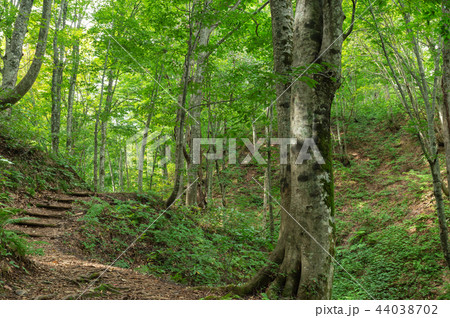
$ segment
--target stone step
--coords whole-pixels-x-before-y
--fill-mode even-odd
[[[46,210],[61,211],[67,211],[71,210],[72,207],[67,205],[63,206],[64,205],[57,205],[49,204],[37,203],[35,206],[39,208],[46,209]]]
[[[67,216],[67,214],[65,213],[52,212],[43,210],[44,211],[32,210],[27,210],[29,211],[24,211],[24,215],[25,214],[29,216],[40,218],[63,218]]]
[[[23,220],[17,219],[17,221],[14,221],[13,225],[19,225],[31,227],[40,227],[44,228],[47,227],[54,228],[59,227],[58,220],[54,219],[29,219]]]
[[[70,205],[74,203],[77,199],[73,198],[59,198],[51,197],[47,197],[44,199],[48,202],[53,202],[62,203]]]

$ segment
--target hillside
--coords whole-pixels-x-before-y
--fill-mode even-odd
[[[93,200],[94,193],[90,192],[85,184],[67,163],[53,158],[41,150],[14,139],[2,130],[0,136],[0,187],[1,191],[0,206],[0,299],[168,299],[199,299],[209,295],[208,291],[198,291],[128,269],[121,268],[96,261],[83,252],[80,233],[86,211],[83,206]],[[107,202],[136,202],[143,199],[134,194],[96,194]]]
[[[264,171],[262,167],[231,168],[227,192],[229,197],[227,209],[210,207],[205,211],[185,209],[180,205],[164,213],[163,200],[154,192],[143,195],[128,193],[94,194],[87,189],[86,185],[64,161],[52,159],[44,152],[16,141],[4,134],[0,137],[1,173],[1,210],[4,223],[5,215],[17,220],[12,224],[2,224],[2,244],[0,297],[6,299],[74,299],[86,290],[82,298],[105,299],[190,299],[232,297],[209,289],[193,290],[185,285],[216,286],[241,283],[263,265],[268,253],[273,247],[263,221],[261,189],[251,178],[259,179]],[[394,127],[382,118],[362,117],[350,124],[348,139],[349,165],[345,166],[335,160],[335,172],[337,219],[337,248],[336,259],[348,273],[336,264],[333,299],[413,299],[450,299],[449,275],[441,256],[430,176],[416,140],[407,130]],[[6,230],[27,233],[32,244],[4,245],[9,235]],[[128,245],[147,229],[144,235],[128,250]],[[218,205],[221,199],[218,194],[214,200]],[[278,229],[279,213],[275,214]],[[275,179],[278,172],[274,166]],[[349,272],[358,283],[349,277]]]

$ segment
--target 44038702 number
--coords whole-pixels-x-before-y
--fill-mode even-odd
[[[407,314],[411,315],[415,314],[438,315],[437,311],[438,309],[437,305],[388,305],[384,306],[380,305],[375,310],[380,314],[385,314],[402,315]]]

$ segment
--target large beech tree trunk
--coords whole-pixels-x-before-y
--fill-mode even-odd
[[[286,174],[290,174],[289,189],[284,192],[286,202],[282,209],[282,218],[278,243],[270,258],[271,263],[259,271],[246,285],[235,288],[236,293],[243,294],[253,292],[269,285],[269,297],[305,299],[330,299],[333,274],[332,254],[334,256],[334,198],[330,127],[330,111],[335,92],[338,88],[341,70],[342,32],[342,25],[344,18],[340,0],[330,0],[316,1],[298,0],[294,23],[292,59],[292,68],[307,67],[314,63],[321,63],[325,69],[319,74],[310,75],[317,83],[313,88],[301,81],[294,81],[291,91],[290,112],[290,136],[296,139],[299,144],[291,147],[290,166],[286,166]],[[291,18],[287,13],[288,1],[272,1],[273,33],[276,37],[291,29],[287,20]],[[306,138],[313,138],[326,164],[319,164],[316,159],[305,161],[301,164],[295,163],[300,149]],[[277,54],[277,43],[274,38],[274,53]],[[277,25],[274,21],[280,21],[282,25]]]
[[[27,0],[22,0],[19,10],[19,14],[15,21],[14,28],[11,38],[7,40],[8,44],[3,58],[4,62],[4,67],[2,71],[2,87],[0,91],[0,111],[5,110],[19,101],[28,91],[34,83],[38,75],[45,55],[47,39],[51,16],[52,0],[43,0],[41,20],[42,18],[35,54],[33,60],[27,72],[17,85],[16,84],[18,71],[20,66],[20,60],[22,56],[22,47],[28,23],[29,15],[33,1]]]

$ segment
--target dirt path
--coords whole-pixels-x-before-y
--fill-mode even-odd
[[[26,216],[33,218],[9,226],[8,229],[28,234],[31,240],[47,242],[43,246],[44,256],[32,256],[33,268],[28,274],[23,273],[6,282],[4,293],[0,298],[7,299],[162,299],[200,299],[208,296],[209,292],[196,290],[157,278],[152,276],[141,274],[131,269],[111,267],[105,272],[108,266],[86,258],[71,247],[67,240],[69,234],[77,230],[77,219],[83,216],[84,212],[76,212],[72,210],[74,202],[78,200],[86,201],[90,199],[90,193],[76,193],[69,195],[47,194],[28,204],[20,218]]]

